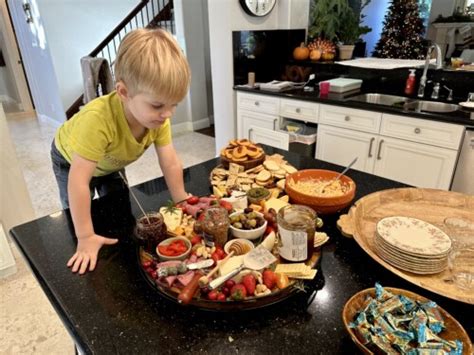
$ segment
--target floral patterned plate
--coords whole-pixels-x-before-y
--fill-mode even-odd
[[[451,240],[448,235],[437,227],[429,223],[415,218],[396,216],[394,217],[387,217],[380,220],[376,226],[376,232],[385,242],[403,253],[403,252],[416,255],[437,256],[441,254],[447,254],[451,247]]]

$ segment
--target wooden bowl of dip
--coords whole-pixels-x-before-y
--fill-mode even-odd
[[[285,190],[290,199],[290,203],[301,204],[310,207],[320,214],[324,215],[336,213],[350,205],[355,196],[356,188],[356,184],[352,179],[345,175],[341,176],[339,180],[344,190],[339,194],[333,193],[330,188],[326,187],[323,194],[315,194],[303,191],[295,186],[300,182],[304,182],[308,183],[313,182],[312,186],[316,188],[328,183],[336,177],[339,173],[331,170],[315,169],[306,169],[290,174],[286,177]],[[335,188],[338,185],[334,184]]]

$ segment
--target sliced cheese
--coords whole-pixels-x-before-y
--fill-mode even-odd
[[[265,211],[267,211],[271,208],[272,208],[277,212],[282,208],[289,204],[287,202],[280,199],[272,198],[268,199],[270,200],[265,201],[265,208],[264,206]]]
[[[219,262],[219,271],[220,275],[224,275],[232,271],[237,268],[242,264],[243,264],[244,255],[240,255],[238,256],[234,256],[230,257],[225,263]]]
[[[181,209],[177,208],[173,210],[173,212],[168,211],[166,207],[161,207],[159,211],[162,214],[164,222],[166,225],[168,230],[173,231],[179,226],[181,225],[183,215],[183,211]]]

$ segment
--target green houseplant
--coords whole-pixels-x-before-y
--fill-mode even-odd
[[[361,25],[365,17],[362,13],[363,9],[369,4],[371,0],[360,0],[355,6],[358,10],[354,10],[349,4],[349,0],[312,0],[310,7],[310,12],[311,24],[308,30],[309,38],[322,37],[339,43],[340,59],[351,59],[354,48],[354,44],[359,40],[361,35],[365,34],[371,31],[370,27]]]

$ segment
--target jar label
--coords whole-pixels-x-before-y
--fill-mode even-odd
[[[307,233],[302,231],[294,231],[288,230],[279,226],[279,233],[281,241],[281,245],[279,249],[280,255],[287,260],[292,261],[302,261],[306,260],[308,256],[307,243]]]

